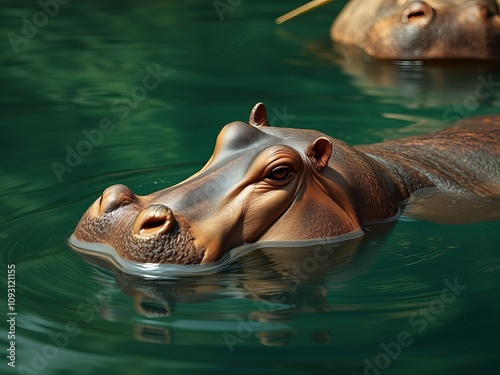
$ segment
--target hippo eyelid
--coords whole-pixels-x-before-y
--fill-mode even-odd
[[[293,173],[290,167],[286,165],[281,165],[274,168],[267,174],[265,178],[270,180],[283,182],[289,180],[293,175]],[[287,173],[282,177],[278,175],[276,174],[282,171],[284,171]]]
[[[275,171],[281,168],[285,168],[289,170],[291,174],[297,173],[300,169],[300,165],[297,163],[301,161],[300,157],[294,158],[292,155],[288,154],[286,155],[281,155],[268,163],[268,165],[263,170],[261,175],[261,179],[266,178]]]

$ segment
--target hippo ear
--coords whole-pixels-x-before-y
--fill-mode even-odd
[[[263,103],[259,102],[253,108],[250,114],[249,120],[249,124],[257,127],[268,126],[269,126],[267,119],[267,114],[266,109]]]
[[[307,149],[306,154],[309,158],[313,164],[315,168],[316,168],[320,171],[327,165],[331,155],[332,151],[332,144],[330,140],[325,137],[319,137],[315,141],[311,143]]]

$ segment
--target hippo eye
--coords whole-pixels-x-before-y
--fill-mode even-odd
[[[278,181],[283,181],[287,179],[291,176],[291,171],[289,167],[285,166],[279,166],[275,168],[265,177],[271,180]]]

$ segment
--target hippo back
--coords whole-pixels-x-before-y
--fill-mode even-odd
[[[444,190],[481,196],[493,196],[500,195],[500,116],[496,115],[464,120],[452,127],[433,133],[370,145],[356,148],[387,167],[400,189],[404,198],[408,197],[411,193],[421,188],[430,187],[437,187]]]

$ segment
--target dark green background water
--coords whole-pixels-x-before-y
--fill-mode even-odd
[[[109,184],[126,183],[136,194],[145,194],[181,181],[200,168],[210,155],[217,132],[229,121],[246,119],[256,101],[266,102],[271,123],[277,126],[314,128],[353,144],[373,142],[436,130],[461,117],[500,112],[500,88],[494,87],[479,101],[475,93],[482,78],[500,81],[499,64],[427,64],[415,66],[368,63],[346,49],[334,54],[328,35],[330,23],[345,2],[336,2],[281,26],[274,25],[274,18],[299,5],[301,1],[219,1],[228,6],[217,12],[212,1],[70,1],[45,19],[37,2],[3,1],[0,6],[1,66],[0,208],[1,288],[1,373],[79,374],[236,373],[261,374],[497,374],[500,363],[499,223],[445,225],[402,219],[386,237],[366,240],[357,251],[346,250],[291,286],[280,267],[287,253],[275,256],[257,252],[220,274],[165,283],[141,283],[125,276],[102,273],[68,248],[66,241],[85,209]],[[15,265],[16,369],[8,364],[7,265]],[[112,122],[108,133],[94,139],[93,149],[85,148],[85,131],[95,134],[102,120]],[[160,72],[156,80],[144,80],[151,70]],[[134,307],[134,296],[149,296]],[[453,295],[448,283],[462,285]],[[81,156],[67,156],[79,150]]]

